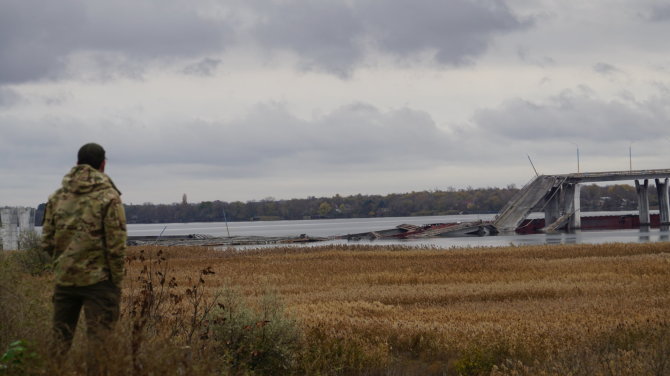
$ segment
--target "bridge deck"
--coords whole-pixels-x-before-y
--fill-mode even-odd
[[[566,179],[566,183],[577,183],[600,182],[610,181],[633,180],[655,179],[670,178],[670,169],[656,169],[654,170],[643,170],[621,171],[600,172],[578,173],[559,175],[552,175],[557,177]]]

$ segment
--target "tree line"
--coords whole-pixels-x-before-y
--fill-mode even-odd
[[[197,203],[187,203],[184,198],[181,203],[167,204],[156,204],[150,203],[125,205],[127,223],[219,222],[225,221],[274,220],[292,220],[326,218],[392,217],[496,213],[520,190],[513,185],[503,188],[473,188],[424,191],[383,195],[361,195],[322,197],[311,197],[300,199],[276,200],[272,198],[244,202],[208,201]],[[581,211],[602,211],[637,210],[637,195],[634,187],[630,185],[618,185],[600,186],[594,184],[581,186]],[[36,223],[41,223],[44,207],[43,203],[37,208]],[[657,196],[650,193],[650,207],[657,208]]]

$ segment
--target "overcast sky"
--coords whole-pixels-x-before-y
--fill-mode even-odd
[[[36,205],[46,200],[75,162],[77,149],[86,142],[99,142],[107,150],[109,174],[123,193],[124,203],[173,203],[186,193],[190,202],[281,199],[358,194],[381,194],[449,188],[521,186],[534,176],[527,154],[541,174],[566,173],[577,171],[577,147],[582,171],[628,170],[630,149],[634,169],[670,168],[670,3],[666,0],[339,0],[0,0],[0,205]]]

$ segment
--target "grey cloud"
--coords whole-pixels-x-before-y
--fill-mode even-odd
[[[666,96],[670,96],[670,84],[663,82],[657,81],[653,81],[652,84],[659,92]]]
[[[83,53],[76,56],[71,56],[66,60],[67,62],[58,74],[59,77],[78,79],[93,82],[103,82],[112,81],[118,79],[125,79],[142,80],[148,67],[148,60],[133,58],[118,52],[99,51],[92,53]]]
[[[616,73],[620,71],[619,69],[612,65],[607,63],[599,62],[594,65],[593,68],[595,72],[606,75],[609,74]]]
[[[0,131],[3,135],[0,144],[6,155],[13,155],[12,160],[2,159],[0,166],[9,168],[14,164],[41,164],[42,159],[49,159],[43,168],[71,164],[73,152],[83,143],[93,141],[104,144],[111,164],[133,166],[144,165],[209,166],[206,171],[218,171],[226,176],[237,175],[271,174],[298,169],[317,172],[324,168],[343,171],[353,168],[376,166],[383,169],[424,165],[438,160],[445,161],[457,154],[457,141],[438,128],[428,114],[410,109],[383,111],[365,104],[355,104],[340,108],[324,116],[308,120],[297,118],[280,105],[261,105],[246,117],[236,121],[224,122],[198,121],[177,121],[157,127],[143,127],[126,119],[117,125],[113,120],[92,124],[74,119],[41,119],[38,123],[0,117]]]
[[[273,49],[283,49],[295,52],[303,59],[303,66],[310,68],[320,68],[343,75],[348,74],[351,66],[360,59],[363,53],[358,40],[364,32],[363,21],[354,14],[354,10],[343,2],[317,1],[285,2],[249,1],[247,5],[253,5],[253,11],[258,14],[258,22],[251,28],[251,33],[263,46]]]
[[[68,150],[62,146],[71,142],[79,143],[76,135],[81,133],[81,128],[73,124],[55,119],[36,121],[27,121],[7,116],[0,116],[0,147],[3,151],[3,158],[0,158],[0,169],[20,171],[27,168],[37,174],[63,164],[70,164],[74,161],[76,151]]]
[[[523,47],[519,47],[517,50],[517,54],[521,60],[525,62],[530,64],[535,65],[542,67],[553,65],[556,63],[554,59],[548,56],[538,57],[532,56],[527,49]]]
[[[63,51],[68,51],[73,48],[73,44],[68,36],[70,32],[66,29],[75,25],[75,13],[76,6],[71,2],[64,1],[58,4],[54,2],[34,0],[19,1],[3,0],[0,5],[0,82],[18,82],[42,77],[59,68],[62,64]]]
[[[374,41],[382,47],[384,51],[404,57],[426,50],[436,50],[435,59],[442,64],[462,64],[483,53],[495,35],[526,28],[529,24],[515,16],[503,1],[477,1],[455,0],[451,1],[417,0],[409,2],[401,0],[385,1],[373,1],[359,2],[359,11],[369,26],[369,32]]]
[[[475,113],[474,120],[482,131],[499,135],[514,140],[586,140],[597,142],[650,140],[668,135],[667,125],[670,120],[670,113],[667,109],[670,104],[670,97],[657,97],[643,102],[621,101],[602,101],[586,96],[567,92],[544,103],[537,103],[520,99],[508,101],[499,108],[480,110]]]
[[[434,58],[439,64],[455,65],[466,63],[483,53],[496,35],[529,27],[529,22],[521,20],[501,1],[477,1],[455,0],[447,2],[436,0],[418,0],[410,2],[402,0],[360,0],[352,2],[324,2],[314,1],[292,2],[272,2],[248,1],[244,3],[256,13],[259,21],[250,28],[250,33],[267,47],[291,50],[308,61],[306,65],[345,75],[365,56],[368,47],[372,46],[382,52],[403,59],[410,59],[420,52],[434,52]]]
[[[90,1],[86,1],[87,18],[85,23],[88,33],[81,39],[86,47],[93,49],[100,48],[107,50],[129,52],[135,55],[150,57],[163,56],[187,56],[203,52],[219,50],[224,47],[223,43],[230,32],[223,24],[204,18],[197,13],[198,2],[187,2],[176,0],[158,0],[138,2],[133,0],[119,0],[112,2],[99,0],[92,5]]]
[[[130,77],[142,77],[134,70],[154,60],[175,58],[194,59],[222,52],[228,45],[249,43],[261,45],[269,54],[279,51],[289,51],[297,56],[303,68],[322,70],[346,77],[367,56],[375,50],[405,60],[410,60],[418,53],[434,53],[435,61],[441,64],[454,65],[470,62],[485,51],[496,35],[526,28],[530,24],[514,14],[502,0],[450,0],[418,0],[410,2],[403,0],[360,0],[349,2],[335,2],[311,0],[287,1],[236,0],[216,5],[221,12],[206,16],[205,8],[215,6],[205,0],[190,2],[178,0],[117,1],[93,0],[0,0],[0,83],[14,83],[60,76],[78,55],[88,56],[91,64],[95,64],[103,77],[113,78],[120,71],[131,70]],[[211,68],[211,64],[194,68],[197,73]],[[76,65],[77,74],[82,69]]]
[[[11,89],[3,87],[0,87],[0,108],[5,107],[9,107],[18,103],[23,99],[18,93]]]
[[[670,5],[665,4],[663,5],[659,5],[652,7],[648,16],[649,20],[657,22],[665,22],[670,21]]]
[[[427,114],[407,109],[386,112],[381,112],[374,107],[358,104],[343,107],[323,117],[307,121],[296,118],[279,105],[262,105],[246,118],[230,123],[200,122],[163,127],[158,134],[153,130],[125,144],[120,154],[124,163],[139,161],[145,163],[178,164],[176,163],[213,165],[228,172],[235,171],[242,174],[255,173],[260,170],[306,168],[310,165],[329,166],[335,169],[346,169],[352,166],[385,163],[415,163],[436,158],[445,158],[448,154],[441,149],[451,143],[444,133],[438,129]]]
[[[215,73],[216,70],[221,63],[221,60],[217,59],[209,58],[205,58],[196,63],[189,65],[185,68],[184,67],[183,73],[188,75],[205,76],[210,76]]]
[[[111,2],[102,0],[66,0],[55,2],[47,0],[0,0],[0,82],[20,82],[54,76],[61,73],[69,56],[78,52],[117,54],[131,56],[135,59],[151,59],[164,57],[183,56],[222,50],[224,42],[231,32],[224,24],[205,19],[199,16],[193,3],[174,0],[157,0],[140,2],[125,0]]]

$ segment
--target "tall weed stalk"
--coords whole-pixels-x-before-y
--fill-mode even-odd
[[[163,251],[159,249],[155,254],[150,251],[140,250],[138,255],[127,258],[128,270],[132,270],[131,264],[136,262],[140,263],[138,275],[130,277],[130,285],[126,292],[127,302],[121,319],[130,323],[131,353],[134,374],[141,374],[144,368],[143,349],[149,341],[166,341],[182,349],[187,356],[187,361],[192,359],[193,346],[196,340],[207,338],[209,322],[207,318],[215,305],[218,297],[206,297],[204,289],[206,276],[216,274],[210,266],[200,270],[196,279],[188,277],[188,285],[184,290],[180,289],[175,277],[171,275],[174,271],[171,267]],[[204,343],[199,350],[204,348]]]

